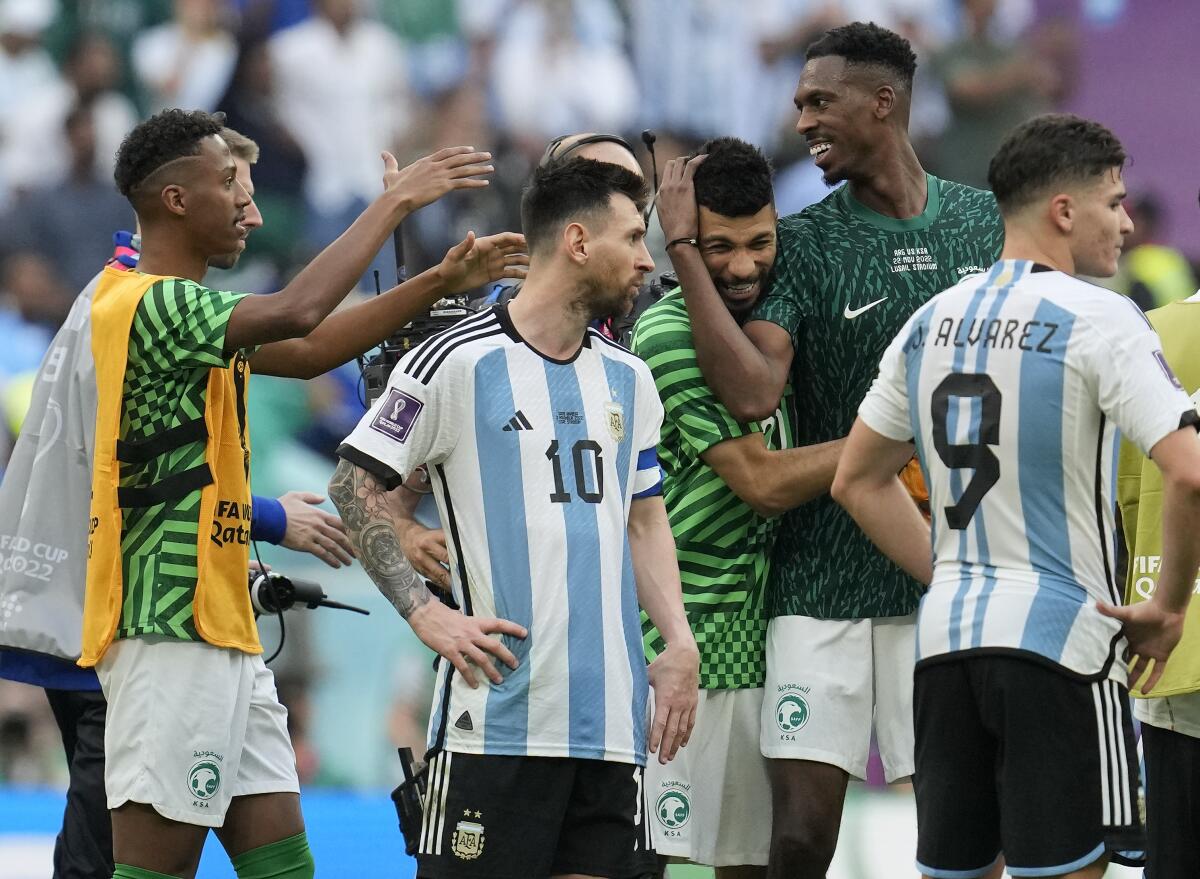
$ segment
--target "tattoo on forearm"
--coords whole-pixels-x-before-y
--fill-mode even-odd
[[[403,554],[395,529],[395,518],[388,504],[388,493],[372,474],[342,459],[329,483],[329,494],[344,523],[364,569],[401,615],[406,618],[416,609],[431,600],[432,596],[423,581]]]

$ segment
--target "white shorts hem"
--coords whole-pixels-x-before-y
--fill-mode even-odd
[[[866,779],[866,764],[854,765],[854,761],[850,760],[844,755],[817,749],[807,748],[798,748],[794,746],[777,746],[761,749],[763,756],[771,760],[785,759],[815,762],[834,766],[843,770],[853,777],[860,780]]]
[[[152,807],[159,815],[169,820],[190,825],[214,828],[219,828],[223,826],[225,817],[224,813],[207,816],[198,815],[190,811],[175,809],[160,803],[141,800],[134,797],[110,797],[107,801],[108,810],[114,810],[128,803],[135,803]]]
[[[296,778],[286,779],[281,778],[274,780],[264,780],[249,784],[236,786],[231,789],[231,799],[241,796],[247,796],[274,793],[300,793],[300,789]]]

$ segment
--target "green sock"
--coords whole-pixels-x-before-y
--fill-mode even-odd
[[[239,879],[312,879],[315,874],[315,865],[308,844],[306,834],[302,833],[244,852],[231,861]]]
[[[167,875],[137,867],[118,863],[116,864],[112,879],[177,879],[177,877],[172,877]]]

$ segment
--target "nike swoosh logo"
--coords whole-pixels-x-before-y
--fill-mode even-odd
[[[844,317],[847,319],[853,319],[888,299],[886,296],[853,310],[847,305],[844,311]]]

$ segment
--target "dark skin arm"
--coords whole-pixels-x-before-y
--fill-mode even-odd
[[[391,153],[384,153],[384,192],[357,218],[350,228],[306,266],[283,290],[273,294],[243,297],[231,313],[226,331],[225,350],[229,352],[283,340],[310,335],[353,288],[397,224],[411,212],[453,190],[485,187],[488,181],[473,179],[492,170],[489,153],[476,152],[470,147],[452,147],[423,158],[401,170]]]
[[[767,321],[752,321],[740,327],[719,295],[697,247],[677,243],[667,251],[680,282],[690,318],[698,364],[708,385],[735,418],[744,422],[767,418],[775,412],[787,382],[793,355],[791,337],[783,328]],[[682,158],[673,159],[666,164],[656,203],[661,226],[668,241],[698,236],[698,217],[693,180],[694,174],[704,157],[700,156],[689,161]]]
[[[311,333],[303,338],[270,343],[259,349],[249,361],[255,373],[307,379],[321,375],[378,345],[443,297],[455,295],[501,277],[523,278],[528,264],[523,235],[506,233],[478,239],[470,232],[465,240],[451,249],[441,263],[385,293],[329,316]]]
[[[776,516],[827,492],[831,486],[845,440],[836,440],[824,443],[775,451],[768,449],[761,433],[754,433],[719,443],[702,453],[701,457],[733,492],[760,515],[766,517]]]

